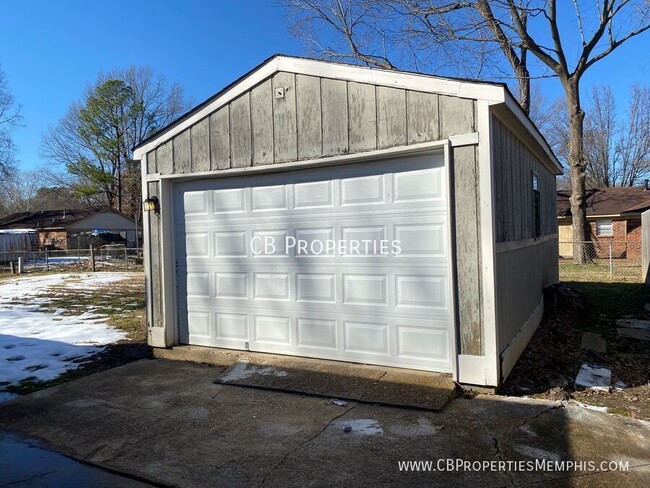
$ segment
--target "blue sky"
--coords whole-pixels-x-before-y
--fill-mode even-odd
[[[272,0],[230,1],[136,1],[113,0],[106,2],[60,0],[56,2],[23,0],[4,4],[0,24],[0,63],[17,100],[22,106],[25,126],[14,134],[22,169],[34,169],[44,163],[38,154],[42,134],[63,116],[71,102],[79,98],[87,84],[95,79],[98,71],[134,65],[150,65],[170,81],[181,83],[189,97],[197,103],[208,97],[274,53],[304,54],[304,46],[287,32],[284,14]],[[595,66],[585,81],[585,90],[593,83],[610,83],[615,90],[626,91],[629,83],[646,81],[650,74],[650,34],[622,47],[614,56]],[[543,82],[543,91],[549,99],[561,94],[557,80]],[[626,97],[622,94],[621,105]]]

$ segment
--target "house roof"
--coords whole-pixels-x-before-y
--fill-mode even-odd
[[[135,159],[140,159],[145,154],[202,119],[277,72],[281,71],[353,81],[448,95],[463,98],[485,100],[494,105],[504,105],[527,130],[555,168],[556,174],[562,174],[562,167],[545,139],[510,92],[506,84],[502,83],[428,75],[420,73],[373,68],[345,63],[276,54],[268,59],[177,119],[145,139],[133,148]]]
[[[97,214],[111,212],[121,215],[123,215],[113,209],[105,207],[90,208],[71,210],[50,210],[35,212],[26,212],[16,213],[0,219],[0,229],[19,229],[28,228],[37,230],[44,228],[63,228]]]
[[[611,188],[605,188],[591,189],[586,191],[587,211],[587,217],[633,214],[640,213],[646,210],[650,209],[650,192],[643,187],[613,187]],[[557,191],[557,215],[560,217],[567,217],[571,216],[571,207],[569,199],[571,195],[571,191]]]

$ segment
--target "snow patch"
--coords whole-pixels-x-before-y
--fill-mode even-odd
[[[28,378],[38,381],[52,380],[67,371],[75,369],[103,350],[105,345],[125,339],[127,334],[106,324],[107,316],[86,311],[77,315],[64,315],[65,309],[59,308],[52,312],[43,310],[43,306],[51,302],[47,296],[52,295],[52,287],[65,290],[95,289],[107,284],[114,283],[127,279],[129,275],[118,273],[95,273],[91,274],[62,274],[12,279],[0,285],[0,381],[4,386],[16,384]]]
[[[254,375],[268,376],[287,377],[289,373],[274,367],[264,367],[251,364],[247,362],[242,361],[235,364],[220,377],[220,381],[225,383],[230,382],[234,382],[248,379]]]
[[[383,435],[384,431],[379,422],[373,419],[353,419],[349,420],[338,420],[333,425],[342,430],[350,426],[349,435],[369,436],[376,435]]]

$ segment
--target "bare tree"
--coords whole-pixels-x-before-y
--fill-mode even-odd
[[[9,88],[5,73],[0,69],[0,176],[8,176],[15,161],[15,147],[12,136],[12,131],[22,123],[22,117],[20,113],[20,107],[15,101],[15,99]]]
[[[613,92],[609,86],[596,86],[592,88],[591,107],[586,110],[585,123],[585,140],[584,149],[586,164],[586,186],[594,188],[616,186],[618,178],[618,170],[616,148],[616,138],[619,134],[619,126],[616,119],[616,104]]]
[[[53,184],[58,187],[65,185],[74,189],[77,196],[92,205],[111,206],[132,216],[139,210],[141,190],[138,166],[131,159],[131,149],[149,135],[171,122],[188,108],[189,104],[183,97],[180,85],[167,83],[165,79],[150,68],[131,67],[124,70],[116,70],[106,73],[100,73],[95,83],[88,87],[82,100],[73,103],[65,116],[43,138],[41,151],[44,157],[64,167],[66,172],[57,171],[49,172]]]
[[[530,71],[531,54],[536,61],[535,67],[541,70],[539,77],[550,73],[559,79],[564,92],[568,129],[568,165],[570,170],[572,191],[571,201],[574,241],[584,241],[590,238],[587,225],[585,191],[587,162],[584,151],[584,112],[581,101],[581,82],[584,75],[593,65],[607,57],[628,40],[650,29],[650,4],[645,0],[598,0],[594,3],[577,0],[562,3],[559,16],[557,0],[445,0],[386,0],[374,3],[383,9],[381,14],[368,7],[368,0],[292,0],[291,5],[309,22],[334,28],[334,32],[347,42],[347,55],[363,62],[391,68],[397,65],[390,60],[390,55],[399,44],[377,44],[377,39],[387,38],[391,32],[400,32],[405,39],[422,31],[410,29],[411,25],[424,25],[430,34],[429,43],[438,52],[439,46],[451,42],[471,43],[478,48],[470,52],[481,52],[481,45],[497,44],[520,82],[520,103],[527,109],[526,88],[521,85],[532,77],[522,70]],[[574,246],[574,261],[581,264],[588,259],[583,246]],[[419,38],[416,34],[411,42],[401,43],[414,49],[422,46],[416,42]],[[559,18],[570,17],[574,22],[559,22]]]
[[[36,198],[40,185],[41,180],[39,172],[33,171],[27,172],[13,171],[0,180],[0,215],[7,215],[20,212],[29,212],[35,210]]]
[[[632,186],[637,183],[643,178],[650,175],[650,90],[648,86],[634,85],[630,91],[630,102],[628,112],[628,123],[622,127],[622,131],[616,147],[616,151],[620,167],[619,180],[621,186]]]

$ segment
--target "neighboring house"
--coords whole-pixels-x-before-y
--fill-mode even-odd
[[[590,231],[590,240],[595,243],[594,250],[596,257],[608,257],[610,244],[612,248],[612,254],[614,258],[627,258],[636,259],[640,258],[642,237],[641,215],[645,210],[650,209],[650,191],[647,184],[641,187],[617,187],[586,190],[587,217]],[[571,191],[557,191],[557,202],[560,256],[570,258],[573,254],[573,231],[570,199]]]
[[[149,342],[156,347],[190,344],[358,362],[450,373],[462,383],[496,386],[507,376],[542,319],[544,286],[558,280],[556,198],[556,177],[562,169],[548,145],[503,84],[450,79],[276,55],[139,145],[133,154],[143,171]]]
[[[137,231],[134,220],[110,208],[89,208],[73,210],[48,210],[37,212],[27,212],[17,213],[0,219],[0,230],[29,230],[36,234],[37,239],[33,247],[40,249],[67,249],[86,248],[91,244],[98,246],[111,243],[123,244],[135,248],[137,235],[141,235],[141,225]]]

